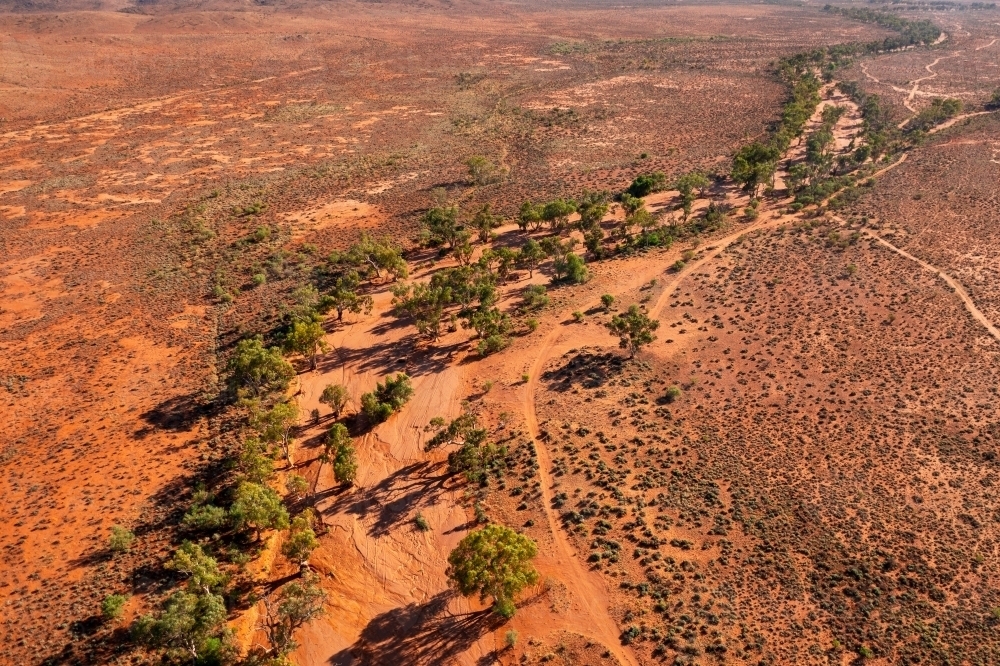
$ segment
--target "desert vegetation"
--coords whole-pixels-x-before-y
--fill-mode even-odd
[[[22,7],[0,14],[10,34],[33,45],[38,72],[13,56],[5,76],[24,78],[2,102],[0,380],[12,434],[0,447],[11,528],[0,540],[12,576],[0,586],[5,640],[16,663],[450,663],[475,657],[502,663],[824,663],[880,659],[895,663],[989,663],[995,659],[992,545],[994,292],[991,249],[995,87],[975,78],[993,55],[987,8],[896,7],[854,8],[765,5],[639,7],[624,13],[597,6],[470,8],[466,6],[261,7],[258,12],[140,3],[122,10]],[[124,85],[113,87],[48,66],[69,53]],[[199,52],[199,78],[174,73],[180,43]],[[119,60],[120,38],[147,59]]]

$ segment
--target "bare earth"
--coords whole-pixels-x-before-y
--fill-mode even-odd
[[[861,645],[875,649],[878,663],[988,664],[1000,660],[993,609],[1000,607],[996,502],[1000,301],[998,116],[982,107],[997,83],[1000,13],[919,11],[948,31],[941,45],[862,59],[838,75],[886,98],[901,125],[938,95],[962,99],[967,113],[882,170],[858,200],[836,214],[792,213],[779,188],[753,221],[739,213],[750,199],[727,180],[708,194],[737,207],[723,229],[675,245],[588,264],[593,278],[583,285],[554,287],[534,333],[520,324],[510,348],[482,358],[462,327],[430,343],[392,316],[390,284],[375,288],[373,312],[325,322],[330,350],[312,371],[302,362],[291,390],[303,413],[290,468],[313,484],[324,528],[311,564],[328,595],[326,613],[296,634],[295,664],[803,664],[856,663]],[[623,189],[639,173],[727,172],[732,152],[778,118],[786,91],[768,70],[773,60],[821,45],[882,38],[884,30],[821,12],[818,5],[659,5],[419,3],[5,3],[0,0],[0,495],[5,499],[0,537],[0,663],[140,663],[96,617],[105,594],[128,593],[128,621],[176,582],[157,573],[178,542],[177,515],[228,433],[219,367],[237,338],[276,327],[293,290],[310,279],[325,257],[369,230],[404,244],[417,281],[450,264],[415,246],[419,219],[440,187],[468,213],[487,201],[509,220],[525,198],[577,197],[584,188]],[[447,474],[447,450],[424,451],[430,418],[455,418],[470,408],[511,448],[512,471],[489,487],[479,510],[535,539],[542,582],[524,595],[508,624],[448,588],[447,553],[478,523],[468,484]],[[415,397],[399,414],[358,438],[358,484],[344,490],[317,458],[332,417],[318,396],[329,383],[343,383],[357,396],[399,370],[414,378]],[[655,342],[630,361],[604,329],[606,292],[623,307],[637,302],[661,322]],[[837,152],[847,152],[863,127],[858,108],[830,85],[809,127],[828,104],[847,108],[835,129]],[[261,585],[295,575],[275,533],[249,569]],[[477,187],[467,182],[466,158],[486,154],[508,171],[503,183]],[[501,308],[513,309],[527,284],[549,284],[548,270],[518,273],[502,288]],[[230,619],[242,649],[261,641],[253,604]],[[139,538],[129,556],[109,557],[106,536],[114,524],[129,525]],[[520,246],[526,235],[507,221],[492,244]],[[650,211],[672,211],[676,192],[648,196]],[[215,285],[236,296],[231,304],[212,295]],[[801,160],[805,147],[797,143],[785,158]]]

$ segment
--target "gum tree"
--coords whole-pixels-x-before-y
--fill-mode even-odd
[[[531,562],[537,553],[536,544],[528,537],[502,525],[492,524],[466,535],[448,557],[449,566],[447,574],[460,593],[466,596],[479,595],[482,601],[493,598],[493,611],[505,618],[513,617],[516,610],[514,599],[524,588],[537,582],[539,576]]]
[[[625,313],[616,315],[606,325],[610,333],[619,337],[620,341],[620,348],[629,350],[632,359],[641,347],[651,343],[655,338],[654,332],[659,326],[659,321],[650,318],[640,310],[638,305],[632,304]]]

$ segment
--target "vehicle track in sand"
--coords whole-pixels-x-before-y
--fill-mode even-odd
[[[595,572],[589,571],[581,563],[560,524],[551,505],[553,484],[551,473],[552,460],[542,440],[537,420],[534,404],[538,378],[544,365],[550,359],[550,354],[560,330],[556,329],[545,338],[530,372],[530,378],[524,389],[524,416],[526,428],[534,441],[539,467],[543,507],[549,527],[557,546],[557,564],[570,570],[571,574],[561,579],[570,593],[585,610],[591,621],[596,635],[591,637],[603,643],[622,665],[637,666],[638,662],[633,654],[621,644],[620,631],[606,609],[599,607],[601,601],[607,597],[606,587]]]
[[[535,406],[535,398],[544,366],[555,356],[559,339],[565,330],[558,325],[544,338],[530,367],[529,378],[523,390],[523,415],[528,433],[534,442],[539,466],[543,508],[549,528],[556,543],[558,566],[568,568],[571,574],[563,579],[570,593],[587,613],[593,630],[590,637],[603,643],[621,663],[634,666],[637,662],[631,651],[621,645],[619,628],[609,614],[604,602],[607,597],[607,587],[596,572],[588,570],[576,555],[576,550],[561,526],[559,517],[552,507],[554,483],[551,473],[552,459],[542,437]],[[691,262],[668,283],[649,312],[651,318],[656,318],[673,291],[697,268],[717,257],[721,251],[747,234],[780,226],[798,219],[797,215],[781,214],[778,210],[790,204],[790,199],[773,203],[762,210],[758,220],[712,242],[713,249],[702,257]],[[616,297],[639,288],[654,278],[658,279],[668,274],[677,258],[677,253],[665,253],[666,259],[637,274],[626,284],[618,285]],[[818,104],[811,122],[818,123],[824,106],[832,102],[828,97],[834,94],[835,84],[829,84],[823,87],[824,99]],[[782,162],[799,157],[804,148],[804,143],[789,150]],[[572,316],[572,311],[567,311],[558,319],[567,320]],[[876,174],[880,174],[899,163],[895,162]]]
[[[544,512],[559,553],[559,564],[571,568],[572,574],[565,579],[571,594],[579,600],[592,620],[596,638],[609,647],[614,655],[624,664],[635,664],[633,653],[620,645],[618,627],[605,608],[600,608],[597,601],[607,595],[605,584],[594,572],[587,570],[576,554],[576,550],[563,529],[556,511],[552,507],[554,484],[551,474],[552,460],[541,434],[535,404],[540,378],[545,366],[562,347],[557,344],[564,331],[562,327],[557,327],[545,337],[531,366],[529,378],[524,389],[523,414],[527,430],[534,441],[538,459]],[[712,242],[712,250],[700,258],[688,263],[681,273],[665,284],[662,291],[648,312],[650,318],[657,319],[670,298],[686,279],[704,265],[720,257],[724,250],[748,234],[775,228],[802,219],[799,214],[782,214],[778,211],[788,204],[788,199],[773,204],[763,212],[760,220]],[[976,307],[961,285],[924,262],[916,259],[881,239],[877,239],[901,254],[940,274],[956,293],[976,319],[985,325],[999,341],[1000,333]],[[620,286],[615,295],[619,296],[668,273],[675,259],[674,254],[666,254],[667,258],[649,270],[638,274],[626,285]],[[873,178],[880,176],[904,162],[908,154],[904,153],[897,160],[872,174]],[[567,320],[572,314],[568,310],[562,318]]]
[[[865,228],[861,231],[874,240],[903,257],[917,264],[924,269],[934,273],[948,285],[962,303],[965,308],[976,321],[985,327],[988,332],[1000,343],[1000,331],[985,315],[976,305],[974,301],[962,285],[957,280],[926,261],[922,260],[893,244],[878,234],[872,228]]]
[[[622,664],[638,664],[631,652],[620,644],[620,630],[605,608],[601,608],[599,602],[607,596],[606,586],[597,573],[589,570],[581,562],[560,523],[559,517],[552,507],[554,483],[551,473],[552,459],[542,438],[535,407],[535,399],[540,377],[545,366],[555,355],[558,340],[565,330],[558,326],[546,336],[538,348],[538,353],[530,369],[529,379],[524,388],[523,412],[526,428],[535,445],[538,462],[544,513],[558,550],[557,564],[570,569],[573,574],[562,579],[571,593],[588,613],[596,631],[591,637],[603,643]],[[656,318],[673,291],[695,269],[715,258],[719,252],[748,233],[779,226],[797,218],[791,215],[778,215],[771,219],[763,219],[713,242],[715,250],[692,262],[667,285],[649,312],[652,318]],[[669,259],[638,275],[627,285],[620,287],[616,295],[629,292],[668,272],[676,259],[671,253]],[[572,315],[568,310],[561,319],[567,319]],[[780,206],[789,203],[784,201],[775,204]]]
[[[912,86],[903,102],[903,104],[913,115],[900,123],[897,127],[901,129],[907,125],[919,112],[911,105],[918,93],[919,86],[921,82],[928,81],[937,78],[938,73],[933,71],[931,68],[936,66],[942,60],[959,56],[962,52],[956,51],[950,55],[937,57],[933,62],[929,63],[924,66],[925,70],[929,73],[929,76],[919,78],[912,81]],[[893,86],[893,89],[901,92],[903,91]]]

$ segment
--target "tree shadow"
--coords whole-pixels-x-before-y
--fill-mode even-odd
[[[447,345],[432,345],[423,349],[417,349],[417,334],[411,334],[397,341],[385,340],[361,347],[340,346],[335,353],[320,360],[316,369],[321,372],[331,371],[343,364],[355,363],[359,370],[385,375],[396,372],[405,372],[411,376],[441,373],[451,362],[453,354],[467,344],[463,341]]]
[[[444,485],[452,477],[446,473],[438,473],[445,464],[420,461],[406,466],[398,470],[377,484],[352,493],[341,493],[326,492],[320,499],[338,494],[337,498],[321,512],[325,516],[343,512],[365,518],[375,513],[376,518],[368,533],[374,537],[386,535],[393,525],[408,518],[411,513],[421,505],[426,506],[434,504],[441,495],[448,490]]]
[[[455,615],[448,612],[447,607],[454,595],[454,591],[444,591],[422,605],[415,603],[388,611],[371,620],[355,644],[331,656],[327,662],[332,666],[344,666],[358,662],[367,665],[393,664],[397,666],[416,666],[449,663],[466,651],[486,633],[496,631],[505,621],[488,610]]]
[[[170,432],[187,432],[200,420],[218,415],[224,405],[220,400],[207,401],[203,399],[201,392],[175,396],[164,401],[143,413],[139,416],[147,425],[136,432],[135,436],[140,439],[145,437],[157,430],[164,430]]]
[[[562,392],[568,391],[578,385],[588,389],[594,389],[603,386],[615,375],[620,373],[627,360],[618,354],[611,352],[600,354],[595,354],[583,351],[570,358],[560,367],[543,373],[541,379],[547,383],[547,390]]]
[[[491,666],[500,663],[500,658],[501,650],[495,649],[479,658],[476,663],[477,666]]]

